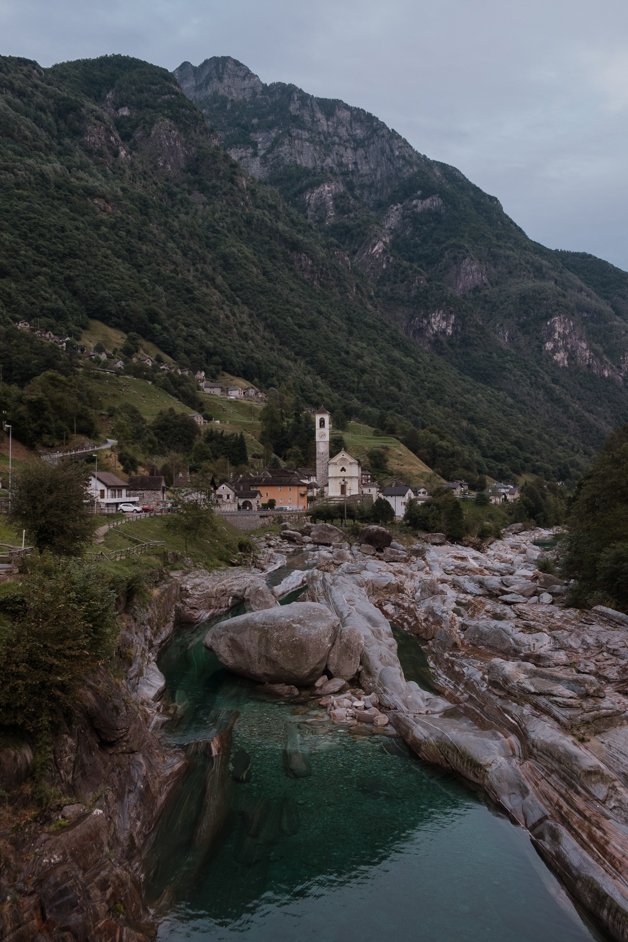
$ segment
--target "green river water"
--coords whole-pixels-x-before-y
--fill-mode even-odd
[[[456,779],[415,759],[395,736],[359,735],[330,724],[316,701],[294,705],[262,696],[257,685],[230,675],[202,645],[207,625],[178,634],[163,653],[159,664],[167,679],[169,697],[178,704],[180,719],[167,734],[180,745],[206,739],[233,722],[232,756],[250,755],[250,780],[241,783],[228,774],[223,788],[210,780],[215,760],[198,756],[161,826],[152,853],[148,888],[161,919],[160,942],[247,940],[251,942],[314,940],[318,942],[367,942],[423,940],[467,942],[579,942],[604,938],[583,922],[567,895],[536,855],[527,836]],[[418,642],[400,634],[400,656],[407,678],[429,685],[429,673]],[[283,753],[287,731],[298,732],[312,774],[306,777],[290,778],[284,765]],[[207,808],[216,800],[224,806],[224,825],[208,851],[205,843]]]

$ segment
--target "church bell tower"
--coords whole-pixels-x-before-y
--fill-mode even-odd
[[[328,466],[330,454],[330,437],[331,419],[328,411],[321,407],[315,412],[315,433],[316,455],[316,480],[320,488],[325,488],[328,483]]]

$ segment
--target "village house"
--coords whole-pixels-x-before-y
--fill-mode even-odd
[[[121,503],[132,503],[139,504],[138,498],[128,496],[128,484],[111,472],[91,472],[87,486],[87,490],[97,509],[105,513],[115,513]]]
[[[407,485],[391,485],[381,489],[380,496],[388,502],[394,511],[395,517],[398,520],[403,518],[408,504],[414,498],[414,494],[411,488]]]
[[[202,385],[202,390],[206,393],[210,395],[215,395],[219,396],[223,394],[223,388],[220,384],[213,382],[204,382]]]
[[[214,500],[218,509],[223,512],[233,512],[237,511],[238,507],[235,488],[225,481],[215,489]]]
[[[274,508],[292,511],[307,510],[307,488],[296,471],[285,469],[268,469],[257,475],[244,475],[231,482],[232,486],[242,490],[255,490],[259,492],[262,506],[274,500]]]
[[[468,494],[468,484],[463,481],[453,481],[443,485],[444,488],[451,491],[456,498],[465,498]]]
[[[517,486],[500,483],[497,483],[489,488],[489,498],[491,503],[496,505],[503,503],[507,503],[515,501],[519,498],[519,489]]]
[[[142,505],[157,507],[161,505],[166,499],[166,485],[165,478],[161,475],[137,475],[130,476],[127,486],[127,491],[130,500],[136,500]]]
[[[189,417],[200,427],[206,424],[206,421],[202,414],[194,412],[196,413],[190,413]]]
[[[423,502],[429,500],[430,496],[428,490],[424,487],[417,487],[414,493],[415,497],[418,501]]]
[[[370,499],[374,502],[379,495],[380,491],[378,483],[373,478],[371,472],[363,469],[361,473],[361,482],[360,487],[362,496]]]
[[[243,398],[250,400],[263,401],[267,399],[267,395],[255,387],[247,387],[242,391]]]
[[[228,398],[235,399],[242,399],[242,389],[237,386],[228,386],[227,389],[227,394]]]
[[[240,511],[259,511],[261,508],[262,500],[260,492],[256,489],[243,489],[241,490],[236,490],[235,494],[237,502],[237,509]]]

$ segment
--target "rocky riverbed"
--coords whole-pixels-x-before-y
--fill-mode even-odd
[[[339,688],[320,699],[334,722],[390,724],[421,758],[451,769],[478,785],[519,824],[528,830],[537,849],[573,894],[617,939],[628,940],[628,698],[628,617],[606,608],[582,611],[564,607],[566,587],[558,577],[536,567],[542,551],[535,543],[549,536],[543,531],[511,532],[483,552],[438,541],[405,549],[374,533],[369,542],[349,547],[338,530],[307,527],[304,532],[288,531],[287,542],[315,555],[316,565],[300,579],[307,587],[306,603],[293,603],[283,617],[279,609],[272,619],[275,638],[286,628],[277,650],[293,651],[299,606],[304,616],[313,602],[337,618],[337,628],[330,639],[328,619],[318,616],[325,628],[316,643],[316,665],[326,664],[319,684],[339,682]],[[420,637],[425,643],[438,696],[404,679],[389,621]],[[229,657],[230,669],[239,670],[234,648],[248,655],[241,673],[255,678],[255,663],[266,617],[257,613],[240,619]],[[281,680],[281,658],[272,665],[272,681]],[[269,540],[269,550],[282,550],[286,541]],[[321,658],[320,644],[326,645],[327,658]]]
[[[55,784],[69,797],[56,822],[34,823],[2,846],[0,927],[6,939],[93,938],[143,942],[154,937],[155,928],[142,895],[143,851],[164,805],[192,759],[183,750],[164,745],[158,731],[168,711],[158,704],[165,685],[154,658],[178,623],[197,623],[241,603],[248,612],[209,634],[207,641],[231,669],[266,684],[269,695],[289,697],[309,692],[330,720],[361,732],[395,730],[418,755],[477,784],[530,834],[535,846],[573,894],[617,940],[628,940],[628,617],[608,609],[580,611],[564,607],[565,587],[559,578],[538,568],[542,532],[511,532],[482,552],[433,539],[405,549],[379,528],[370,528],[363,541],[349,547],[341,530],[321,525],[265,539],[259,569],[179,573],[156,591],[149,605],[125,618],[121,646],[129,655],[129,670],[124,681],[95,680],[86,691],[79,721],[55,742]],[[431,666],[435,694],[405,680],[390,622],[421,638]],[[30,758],[20,749],[3,753],[3,788],[13,790],[28,771]],[[305,563],[271,590],[266,575],[298,547]],[[279,608],[277,598],[302,586],[302,599]]]

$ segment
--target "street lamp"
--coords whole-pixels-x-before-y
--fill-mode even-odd
[[[12,425],[6,422],[3,422],[3,430],[9,432],[9,470],[8,499],[9,511],[11,510],[12,500]]]

